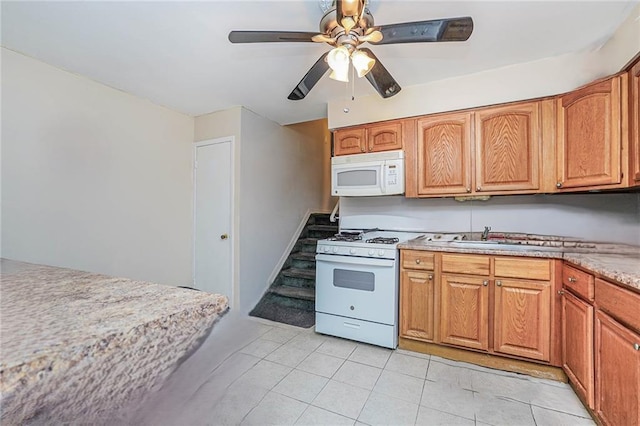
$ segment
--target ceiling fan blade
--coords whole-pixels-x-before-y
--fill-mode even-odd
[[[309,70],[287,98],[290,100],[300,100],[304,98],[320,79],[326,72],[329,68],[326,58],[329,52],[325,52]]]
[[[298,32],[276,31],[230,31],[228,38],[231,43],[248,43],[271,42],[313,42],[312,38],[318,34],[317,32]]]
[[[373,44],[377,45],[424,42],[466,41],[470,36],[473,30],[473,21],[471,17],[455,18],[402,23],[381,26],[380,29],[383,35],[382,40]]]
[[[365,75],[367,79],[380,95],[384,98],[388,98],[398,93],[402,89],[399,85],[370,49],[361,47],[359,50],[363,51],[370,57],[376,61],[370,72]]]

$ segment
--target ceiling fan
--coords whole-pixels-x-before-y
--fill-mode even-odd
[[[367,42],[376,45],[427,42],[467,41],[473,30],[473,20],[469,17],[452,18],[402,23],[379,26],[374,26],[374,19],[367,7],[368,0],[320,0],[321,5],[326,11],[320,22],[320,33],[287,31],[231,31],[228,36],[230,43],[287,42],[323,42],[333,46],[332,50],[323,54],[309,70],[287,98],[291,100],[300,100],[304,98],[324,74],[331,68],[330,78],[340,81],[348,82],[349,66],[351,62],[359,77],[365,76],[379,94],[384,98],[392,97],[402,89],[371,50],[360,45]]]

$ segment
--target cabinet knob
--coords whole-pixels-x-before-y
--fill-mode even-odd
[[[421,260],[420,259],[416,259],[415,263],[416,261],[416,264],[420,264],[421,262]]]
[[[433,274],[429,274],[428,277],[429,280],[432,280],[433,278]]]
[[[557,182],[556,187],[558,188],[562,188],[562,184],[561,182]]]
[[[640,345],[639,343],[635,343],[634,345],[634,349],[638,351],[640,351]]]
[[[466,191],[467,193],[471,193],[471,188],[470,187],[466,187]]]
[[[489,282],[488,280],[484,280],[482,284],[484,285],[482,286],[488,286]]]
[[[565,291],[561,289],[560,291],[559,289],[557,293],[560,295],[564,295],[565,293]]]
[[[500,287],[502,286],[502,283],[499,279],[497,282],[496,280],[496,285]]]
[[[568,281],[571,283],[575,283],[577,280],[576,278],[572,277],[568,277]]]
[[[481,187],[479,186],[477,186],[476,189],[476,191],[481,191]]]
[[[361,147],[361,152],[365,152],[366,151],[365,147]]]

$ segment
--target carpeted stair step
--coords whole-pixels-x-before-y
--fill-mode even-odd
[[[296,243],[293,251],[297,252],[301,252],[315,253],[317,245],[318,238],[300,238]]]
[[[308,252],[299,252],[297,253],[292,253],[289,257],[290,267],[300,269],[315,269],[315,258],[316,254]]]
[[[315,300],[315,289],[306,287],[293,287],[285,285],[280,286],[272,286],[269,290],[270,293],[273,293],[285,297],[313,301]]]
[[[284,285],[294,287],[298,287],[315,288],[315,269],[306,269],[290,268],[281,271],[278,278],[274,284],[279,285]]]
[[[290,324],[307,328],[312,327],[315,323],[315,302],[307,300],[284,297],[274,293],[268,292],[250,313],[249,315],[287,324]]]
[[[337,225],[326,225],[308,225],[306,228],[309,237],[318,238],[327,238],[333,236],[339,232]]]
[[[312,269],[306,269],[290,268],[281,272],[284,277],[296,278],[300,278],[304,279],[315,280],[315,269],[311,270]]]

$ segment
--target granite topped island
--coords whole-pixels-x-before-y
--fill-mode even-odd
[[[150,392],[158,389],[183,358],[189,355],[208,334],[215,321],[228,310],[228,301],[226,296],[68,269],[25,263],[2,259],[0,287],[0,361],[2,424],[54,423],[68,422],[100,424],[117,422],[117,410],[140,401]]]

